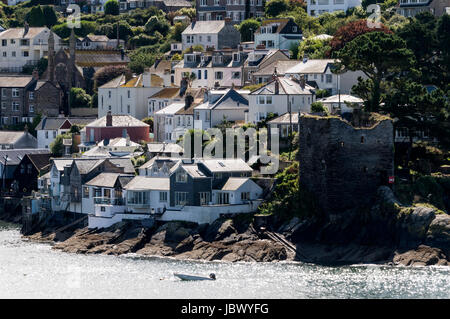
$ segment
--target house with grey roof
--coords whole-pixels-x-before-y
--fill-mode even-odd
[[[339,93],[343,94],[350,94],[353,86],[358,83],[358,77],[365,79],[368,77],[361,71],[349,71],[339,74],[333,72],[336,61],[333,59],[310,59],[306,58],[285,71],[285,76],[292,76],[299,79],[303,76],[308,84],[319,89],[328,91],[332,96]]]
[[[303,112],[310,112],[312,103],[316,101],[315,89],[311,86],[305,83],[304,79],[298,80],[292,78],[280,77],[275,73],[273,76],[273,80],[261,87],[253,91],[249,95],[249,101],[248,122],[256,124],[257,123],[263,121],[271,114],[278,116],[286,113]]]
[[[251,91],[237,90],[232,88],[227,90],[210,90],[203,103],[200,104],[194,107],[194,128],[206,130],[206,129],[214,127],[225,120],[230,122],[239,123],[244,123],[249,109],[248,95]]]
[[[182,49],[183,51],[193,46],[199,45],[202,46],[205,50],[215,48],[213,49],[236,48],[240,42],[240,33],[233,25],[230,20],[219,20],[215,21],[193,21],[182,33]]]
[[[39,60],[47,54],[48,50],[48,39],[52,31],[46,27],[30,27],[25,23],[24,28],[10,28],[0,33],[1,50],[0,69],[4,72],[21,72],[24,66],[31,66],[36,65]],[[53,33],[55,41],[55,49],[58,50],[62,47],[61,42],[61,38],[57,35]]]
[[[292,18],[282,18],[280,19],[268,19],[263,21],[261,25],[255,33],[255,44],[257,48],[259,46],[270,49],[275,49],[290,50],[293,45],[298,45],[302,39],[302,31],[300,27],[296,24]]]
[[[38,147],[37,139],[33,136],[27,131],[0,131],[0,149],[34,149]]]
[[[53,142],[56,136],[69,132],[72,126],[75,125],[82,127],[90,123],[96,119],[91,117],[66,117],[62,116],[54,117],[50,117],[44,116],[36,127],[38,148],[44,148],[49,149],[49,145]]]

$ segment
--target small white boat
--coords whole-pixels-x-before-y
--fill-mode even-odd
[[[174,275],[182,280],[186,281],[203,280],[216,280],[215,274],[213,273],[210,274],[209,277],[198,276],[192,275],[188,275],[184,274],[174,273]]]

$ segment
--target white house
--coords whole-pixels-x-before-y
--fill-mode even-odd
[[[245,116],[249,109],[248,94],[251,92],[247,90],[241,90],[229,89],[227,90],[212,90],[208,92],[207,99],[201,104],[194,108],[194,128],[206,130],[219,124],[224,120],[232,122],[245,122],[246,117]]]
[[[282,77],[275,76],[273,80],[260,88],[250,93],[249,98],[249,110],[248,121],[255,124],[266,119],[269,113],[280,115],[291,112],[310,112],[311,108],[311,104],[316,100],[314,88],[304,82]]]
[[[219,21],[193,21],[182,33],[182,49],[183,51],[192,46],[200,45],[205,49],[209,48],[222,49],[226,47],[232,48],[236,48],[240,41],[240,33],[232,24],[224,20]]]
[[[247,177],[230,177],[223,186],[219,189],[212,189],[212,200],[214,204],[225,204],[236,205],[245,204],[251,201],[260,199],[262,197],[263,189],[249,178]]]
[[[161,214],[169,206],[170,186],[170,179],[166,177],[135,176],[125,187],[125,193],[127,209],[134,213],[144,213]]]
[[[311,16],[318,16],[322,14],[327,12],[331,13],[337,11],[342,11],[346,12],[350,8],[361,6],[361,0],[307,0],[307,13]]]
[[[302,31],[298,25],[291,19],[270,19],[262,22],[262,24],[254,34],[255,38],[255,46],[263,46],[268,49],[276,49],[289,50],[292,45],[298,45],[302,38]]]
[[[339,95],[335,95],[316,100],[317,102],[321,102],[328,110],[331,114],[344,113],[349,113],[353,112],[353,109],[357,108],[361,108],[364,102],[361,98],[354,96],[346,94]]]
[[[184,101],[185,95],[189,94],[193,96],[194,100],[200,98],[204,94],[204,90],[195,88],[177,87],[172,87],[168,88],[164,88],[160,91],[148,98],[148,116],[150,117],[154,115],[154,113],[164,108],[170,104]]]
[[[48,39],[51,32],[47,27],[30,27],[26,25],[24,28],[14,28],[8,29],[0,33],[1,50],[0,57],[0,70],[3,70],[7,72],[21,72],[23,67],[27,65],[35,65],[42,58],[48,55]],[[55,51],[59,50],[61,46],[61,38],[53,33],[55,41]]]
[[[125,75],[121,75],[98,88],[98,117],[100,118],[107,115],[110,110],[112,115],[130,115],[138,119],[142,119],[148,116],[148,112],[147,108],[148,102],[148,98],[163,89],[162,83],[159,77],[148,72],[144,72],[144,73],[127,81]]]
[[[72,125],[78,125],[83,126],[95,120],[95,118],[81,118],[67,117],[62,116],[58,117],[43,117],[39,123],[36,127],[38,148],[44,148],[48,149],[58,134],[59,135],[64,134],[70,131]]]
[[[180,110],[184,108],[185,104],[184,102],[182,103],[176,102],[178,103],[173,103],[162,109],[154,113],[154,128],[155,140],[159,142],[176,142],[175,138],[172,133],[175,127],[174,118],[176,113]]]
[[[329,91],[330,94],[334,95],[339,93],[344,94],[350,94],[352,88],[358,81],[358,77],[367,78],[365,74],[361,71],[348,71],[342,74],[336,74],[332,72],[334,66],[335,60],[331,59],[304,59],[303,61],[299,61],[298,64],[285,71],[285,76],[292,76],[299,79],[304,75],[306,82],[319,89]]]

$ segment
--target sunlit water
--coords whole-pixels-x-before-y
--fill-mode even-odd
[[[376,266],[372,265],[339,267],[327,267],[296,263],[235,263],[182,261],[158,258],[141,258],[135,255],[122,256],[86,255],[62,253],[51,249],[50,245],[25,241],[21,238],[18,228],[0,222],[0,298],[450,298],[450,267],[423,267],[413,268]],[[183,282],[173,277],[173,272],[207,275],[213,271],[217,277],[216,281]]]

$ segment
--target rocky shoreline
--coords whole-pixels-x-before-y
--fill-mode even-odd
[[[170,222],[156,225],[148,229],[135,222],[121,222],[106,229],[70,228],[58,232],[42,224],[39,231],[25,237],[31,240],[52,242],[55,249],[71,253],[116,255],[134,253],[144,256],[158,256],[185,259],[210,261],[217,260],[232,262],[242,261],[249,262],[295,261],[328,265],[342,265],[368,263],[413,266],[436,265],[450,265],[450,216],[431,207],[420,206],[414,207],[404,207],[397,201],[389,188],[380,188],[377,201],[370,209],[353,211],[320,219],[316,218],[302,219],[295,217],[285,223],[273,222],[266,231],[260,231],[250,215],[242,215],[232,219],[220,219],[209,225],[200,225],[184,222]]]

